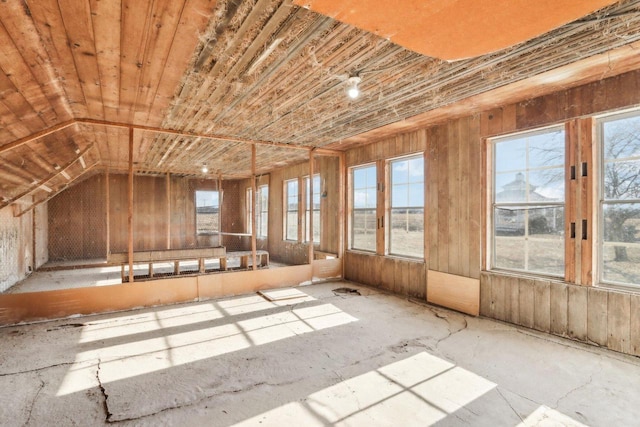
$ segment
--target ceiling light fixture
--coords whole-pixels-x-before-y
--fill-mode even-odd
[[[361,81],[361,78],[357,76],[352,76],[348,78],[347,95],[352,99],[356,99],[360,95],[360,91],[358,85]]]
[[[203,174],[209,173],[208,172],[208,167],[205,165],[203,165],[202,169],[201,169]]]

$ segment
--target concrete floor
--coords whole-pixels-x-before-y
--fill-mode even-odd
[[[634,426],[640,419],[640,359],[479,318],[475,318],[417,303],[343,281],[295,288],[289,299],[270,301],[256,294],[210,301],[0,328],[0,426],[84,425],[212,425],[311,426],[316,425],[387,426],[436,425],[490,426],[553,425]],[[337,293],[332,290],[346,286],[357,288],[362,295]]]

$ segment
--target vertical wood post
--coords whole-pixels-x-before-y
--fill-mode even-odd
[[[313,188],[314,166],[314,154],[313,150],[310,150],[309,155],[309,187],[307,197],[306,197],[310,206],[305,206],[309,211],[310,216],[309,221],[309,228],[308,232],[309,238],[308,256],[309,264],[313,264],[314,250],[314,238],[313,233],[314,229],[313,214]]]
[[[37,246],[37,240],[36,236],[37,230],[36,210],[35,208],[31,211],[32,221],[32,272],[35,272],[36,268],[37,260],[36,252]]]
[[[256,190],[256,145],[252,143],[252,148],[251,173],[252,177],[251,180],[251,191],[252,195],[251,200],[251,213],[252,211],[251,220],[251,239],[252,261],[252,269],[255,270],[257,269],[257,261],[256,252],[257,248],[256,231],[255,211],[256,207],[256,199],[257,195]]]
[[[133,143],[134,141],[133,136],[134,130],[131,126],[129,129],[129,163],[128,174],[129,172],[128,181],[128,250],[129,272],[129,283],[133,283],[134,279],[133,262],[133,239],[134,235],[133,228],[133,208],[134,196],[133,192],[134,188],[133,163]]]
[[[338,253],[338,257],[342,259],[342,278],[346,277],[345,276],[344,272],[345,268],[345,258],[347,235],[346,220],[349,213],[345,208],[347,205],[347,172],[345,164],[345,159],[346,155],[344,152],[339,154],[339,203],[338,228],[339,232]]]
[[[171,184],[170,173],[166,173],[166,198],[167,212],[166,243],[166,248],[171,250]]]
[[[222,212],[223,208],[223,201],[222,180],[222,176],[221,172],[218,172],[217,187],[218,191],[219,203],[218,222],[219,220],[218,229],[218,246],[223,246],[222,228],[223,220]]]
[[[110,174],[108,166],[105,172],[105,206],[106,228],[105,226],[106,232],[106,236],[105,241],[107,259],[110,253],[110,184],[109,179],[110,181]]]

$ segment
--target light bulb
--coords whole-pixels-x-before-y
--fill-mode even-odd
[[[351,99],[355,99],[359,96],[360,92],[358,85],[361,81],[361,77],[353,76],[348,78],[348,86],[347,93],[348,95]]]
[[[205,164],[202,168],[202,173],[204,174],[208,173],[208,168]]]

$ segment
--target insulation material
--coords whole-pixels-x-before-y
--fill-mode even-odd
[[[32,214],[28,213],[20,217],[14,217],[12,206],[0,210],[0,292],[3,292],[27,276],[32,270]]]

